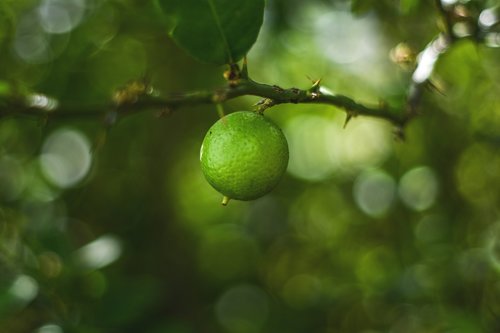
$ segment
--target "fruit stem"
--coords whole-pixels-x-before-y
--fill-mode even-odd
[[[226,196],[225,196],[223,196],[222,203],[223,206],[227,206],[228,202],[229,204],[230,198]]]
[[[223,104],[217,103],[216,106],[217,112],[220,118],[223,118],[225,115],[224,109],[222,105]]]

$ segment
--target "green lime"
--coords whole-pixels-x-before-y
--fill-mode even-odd
[[[223,204],[227,204],[228,199],[247,200],[256,199],[271,191],[278,183],[286,169],[289,157],[287,141],[279,127],[263,115],[254,112],[240,111],[228,115],[222,118],[211,127],[204,138],[200,153],[201,167],[207,181],[218,191],[224,195]]]

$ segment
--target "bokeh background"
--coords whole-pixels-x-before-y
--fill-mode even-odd
[[[291,149],[288,172],[274,192],[253,202],[231,202],[226,208],[220,205],[221,196],[205,182],[199,166],[199,149],[206,130],[219,118],[214,106],[185,107],[163,118],[155,110],[129,115],[110,128],[105,142],[98,150],[92,149],[106,127],[100,117],[74,117],[62,121],[25,118],[0,118],[0,333],[97,333],[130,332],[155,333],[271,333],[336,332],[390,333],[446,332],[463,333],[500,332],[500,53],[498,32],[483,43],[461,40],[439,59],[432,80],[438,90],[425,90],[419,109],[422,114],[408,125],[405,142],[395,139],[390,123],[358,116],[344,128],[345,113],[333,107],[317,105],[281,105],[265,111],[285,132]],[[148,0],[1,0],[0,5],[0,103],[11,96],[24,96],[34,105],[57,103],[82,107],[108,103],[116,90],[132,81],[146,77],[160,94],[213,88],[224,85],[223,68],[197,63],[170,41],[160,17]],[[324,87],[370,105],[385,102],[402,106],[409,87],[415,55],[444,28],[434,2],[420,0],[382,1],[268,0],[261,35],[248,56],[250,76],[257,81],[289,87],[309,88],[311,80],[321,78]],[[442,1],[485,27],[499,23],[494,9],[478,21],[481,10],[499,4],[493,1]],[[257,97],[242,97],[224,104],[226,112],[252,109]],[[471,26],[458,22],[453,29],[460,36],[469,34]]]

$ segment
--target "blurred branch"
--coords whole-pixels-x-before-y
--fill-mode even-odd
[[[429,85],[432,86],[429,80],[433,72],[438,59],[443,54],[448,51],[448,50],[452,44],[451,40],[440,34],[432,40],[420,54],[420,57],[417,66],[412,75],[411,83],[407,98],[407,112],[405,122],[406,123],[418,114],[417,109],[420,103],[424,88]]]
[[[136,95],[121,94],[113,103],[84,107],[78,106],[60,105],[55,101],[51,103],[32,103],[18,100],[0,102],[0,118],[13,117],[31,117],[48,120],[62,120],[76,118],[89,118],[101,117],[114,122],[116,117],[108,117],[114,113],[119,117],[148,110],[160,110],[171,111],[182,107],[203,104],[216,104],[242,96],[250,95],[265,98],[259,104],[259,111],[278,104],[289,103],[297,104],[302,103],[331,105],[344,110],[351,116],[361,115],[385,119],[397,125],[403,124],[404,119],[403,114],[386,106],[378,106],[372,107],[361,104],[346,96],[331,93],[321,90],[318,84],[314,84],[309,90],[294,88],[285,89],[275,85],[262,84],[246,78],[240,78],[229,82],[229,86],[211,91],[198,91],[162,96],[156,96],[145,90]],[[44,99],[49,100],[46,96],[41,95]]]
[[[442,0],[434,0],[439,13],[444,22],[445,30],[434,38],[419,55],[418,63],[412,75],[411,82],[407,98],[406,118],[402,123],[400,134],[403,135],[403,128],[409,121],[418,115],[418,110],[425,87],[436,88],[429,79],[434,71],[438,59],[444,54],[459,40],[467,37],[458,37],[454,34],[453,29],[454,23],[452,19],[453,6],[447,7],[443,5]]]
[[[435,0],[435,3],[438,10],[439,14],[442,18],[445,26],[445,31],[446,37],[450,39],[451,41],[455,39],[455,36],[453,32],[453,23],[451,17],[451,12],[443,5],[442,0]]]
[[[459,4],[443,4],[443,0],[434,0],[440,16],[444,23],[444,31],[434,38],[425,48],[420,54],[417,66],[413,73],[409,91],[407,97],[407,103],[406,118],[403,122],[403,126],[413,118],[418,115],[418,108],[425,88],[430,88],[437,89],[432,83],[430,79],[433,73],[438,59],[455,45],[463,40],[471,40],[477,43],[487,43],[487,39],[489,35],[498,38],[500,34],[495,31],[495,27],[500,21],[498,13],[500,8],[498,5],[482,10],[478,17],[474,17],[467,8]],[[462,33],[455,33],[454,26],[459,23],[462,24],[464,28]]]

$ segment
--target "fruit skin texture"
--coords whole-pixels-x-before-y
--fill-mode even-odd
[[[230,199],[245,200],[250,200],[258,198],[271,191],[278,183],[286,169],[289,157],[288,145],[285,137],[279,127],[263,115],[254,112],[244,111],[237,111],[222,118],[211,127],[204,138],[200,153],[201,167],[207,181],[218,191]]]

